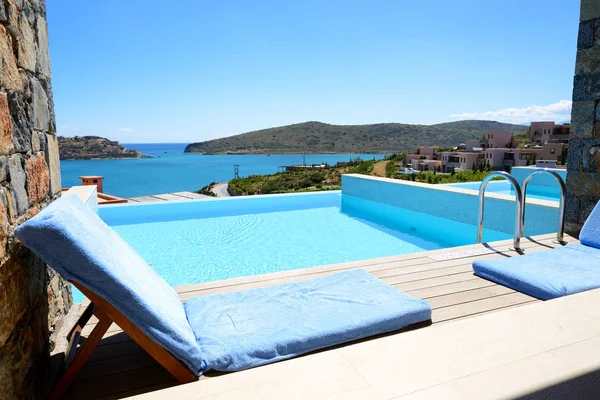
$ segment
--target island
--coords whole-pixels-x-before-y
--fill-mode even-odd
[[[480,139],[488,130],[506,130],[515,133],[526,132],[529,127],[492,121],[465,120],[431,125],[418,125],[395,123],[384,123],[365,125],[334,125],[313,121],[255,131],[217,139],[189,144],[185,149],[185,153],[220,154],[262,154],[337,153],[371,153],[387,154],[410,151],[420,146],[433,146],[446,147],[453,146],[471,139]]]
[[[130,150],[120,145],[118,141],[114,141],[97,136],[86,136],[64,137],[58,136],[60,159],[63,160],[102,159],[135,159],[145,157],[140,151],[134,150]]]

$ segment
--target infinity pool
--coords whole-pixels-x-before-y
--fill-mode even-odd
[[[252,275],[425,251],[473,243],[475,236],[474,226],[399,208],[385,209],[384,205],[366,200],[352,199],[343,206],[340,192],[310,194],[263,196],[229,199],[103,207],[99,215],[121,236],[171,285],[191,284]],[[491,240],[510,238],[509,234],[486,230],[486,237]],[[84,297],[80,293],[74,290],[74,300],[79,303]],[[373,211],[384,209],[387,213],[382,216]]]

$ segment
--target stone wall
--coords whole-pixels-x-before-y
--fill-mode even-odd
[[[52,93],[45,2],[41,0],[0,0],[0,398],[32,398],[40,384],[54,342],[48,338],[60,327],[61,319],[72,304],[70,287],[30,252],[15,241],[13,233],[15,227],[35,214],[59,194],[61,188],[58,150]]]
[[[600,198],[600,18],[600,0],[582,0],[579,30],[577,44],[577,55],[573,91],[573,105],[571,121],[572,127],[570,132],[568,160],[566,218],[566,232],[574,236],[578,236],[582,226],[593,208]]]

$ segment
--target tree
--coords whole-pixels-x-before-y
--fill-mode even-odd
[[[476,171],[476,164],[474,161],[472,165],[472,170],[475,171]]]

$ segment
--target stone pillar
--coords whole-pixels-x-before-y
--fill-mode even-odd
[[[13,233],[15,227],[34,215],[60,194],[60,180],[59,159],[52,92],[45,4],[44,0],[1,0],[0,5],[0,237],[0,399],[26,399],[36,396],[35,389],[39,387],[54,344],[50,337],[60,326],[62,318],[72,304],[70,287],[53,271],[15,240]]]
[[[581,9],[579,29],[577,44],[577,53],[573,92],[573,102],[568,157],[566,216],[566,232],[574,236],[578,236],[582,226],[593,208],[600,198],[600,40],[600,0],[581,0]]]

